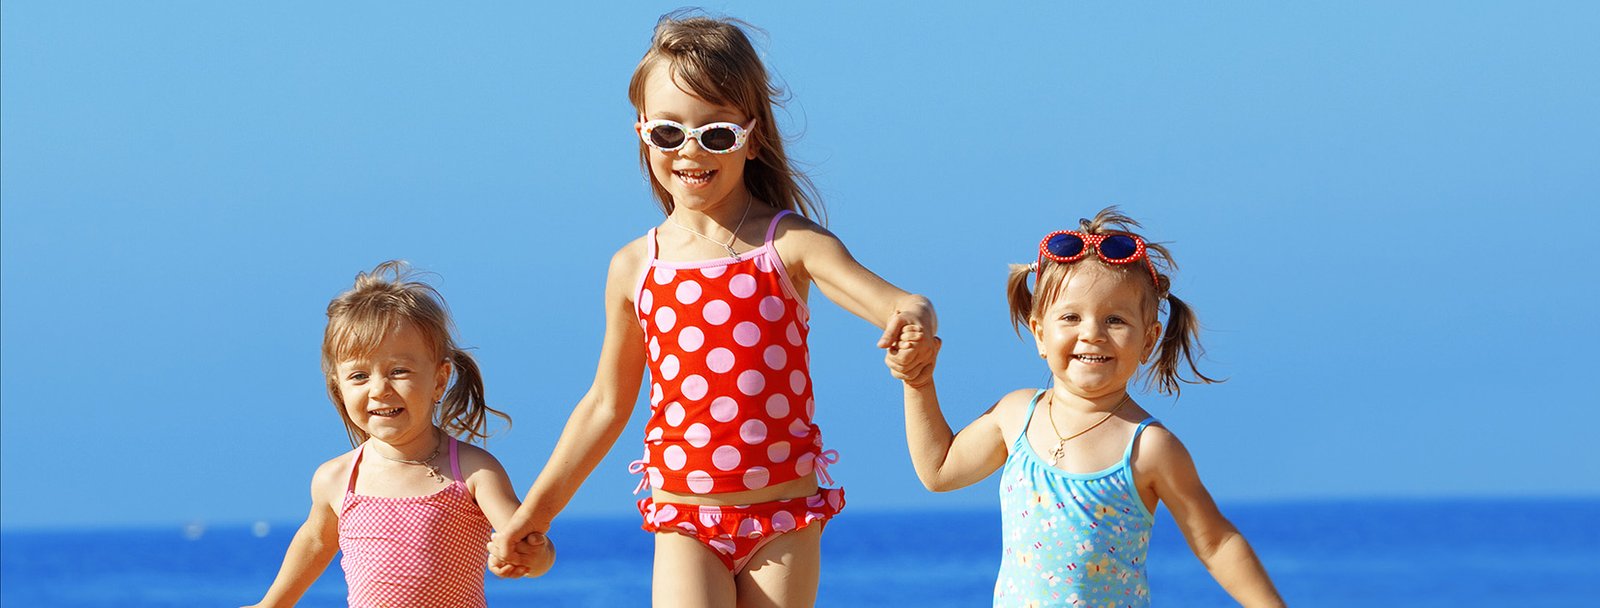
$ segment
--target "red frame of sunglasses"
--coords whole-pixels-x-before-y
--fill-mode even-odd
[[[1145,261],[1154,285],[1159,289],[1159,279],[1158,274],[1148,254],[1146,244],[1143,238],[1135,234],[1125,233],[1094,234],[1071,230],[1058,230],[1046,235],[1039,243],[1039,256],[1035,264],[1035,285],[1042,274],[1042,261],[1046,259],[1065,264],[1083,260],[1091,248],[1102,261],[1109,264],[1118,265],[1133,263],[1141,259]],[[1135,244],[1135,252],[1126,258],[1116,259],[1108,258],[1100,248],[1100,244],[1107,239],[1116,236],[1124,236],[1132,239]],[[1072,256],[1059,256],[1049,251],[1048,246],[1050,240],[1060,235],[1069,235],[1077,237],[1085,245],[1079,253]]]

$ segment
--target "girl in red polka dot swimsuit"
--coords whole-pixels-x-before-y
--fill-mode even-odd
[[[656,606],[730,606],[756,599],[785,606],[811,606],[817,592],[822,524],[843,507],[843,489],[818,487],[832,482],[826,467],[837,460],[815,424],[808,351],[808,296],[813,282],[836,304],[886,330],[877,346],[889,347],[903,325],[937,323],[928,300],[901,290],[861,266],[834,235],[811,220],[819,206],[807,178],[790,165],[773,115],[778,91],[737,21],[669,15],[658,24],[651,46],[633,75],[628,94],[638,113],[641,160],[666,219],[659,226],[625,246],[611,259],[605,297],[607,324],[596,379],[570,418],[548,462],[507,530],[495,535],[492,551],[512,563],[521,560],[519,538],[546,529],[620,435],[630,416],[647,369],[650,407],[642,457],[631,466],[651,492],[639,502],[644,528],[655,535],[653,598]]]
[[[486,451],[454,437],[485,438],[488,414],[506,417],[483,402],[483,384],[475,361],[454,343],[443,302],[431,287],[408,279],[400,262],[387,262],[357,277],[355,287],[330,302],[321,359],[328,391],[356,448],[321,465],[312,477],[312,511],[291,542],[280,571],[259,606],[293,606],[340,551],[350,606],[485,606],[484,567],[502,576],[536,576],[545,572],[554,561],[554,547],[536,534],[519,545],[524,558],[518,566],[490,558],[486,549],[492,525],[504,526],[518,507],[517,496],[499,462]]]

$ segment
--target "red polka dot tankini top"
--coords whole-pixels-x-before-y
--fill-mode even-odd
[[[827,483],[825,466],[837,458],[831,451],[823,456],[819,429],[813,422],[814,405],[809,375],[807,306],[798,297],[771,240],[779,220],[790,212],[784,211],[774,218],[760,247],[733,257],[691,262],[666,262],[657,259],[654,228],[647,235],[650,262],[640,279],[636,310],[645,337],[651,381],[651,415],[646,428],[645,456],[630,469],[645,476],[644,483],[669,492],[709,494],[758,489],[819,473]]]

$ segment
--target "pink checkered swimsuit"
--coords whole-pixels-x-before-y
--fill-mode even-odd
[[[491,527],[470,493],[462,477],[457,452],[457,440],[450,438],[449,454],[452,479],[446,487],[431,495],[412,497],[373,497],[355,493],[356,478],[365,443],[352,454],[351,471],[340,511],[338,527],[341,564],[347,578],[349,606],[355,607],[426,606],[485,607],[484,578]]]

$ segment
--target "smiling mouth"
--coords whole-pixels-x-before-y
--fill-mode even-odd
[[[716,170],[693,171],[685,170],[677,170],[672,173],[688,185],[702,185],[708,183],[715,174]]]
[[[1110,356],[1098,355],[1079,354],[1073,356],[1073,359],[1087,363],[1103,363],[1113,359]]]
[[[398,407],[392,408],[369,411],[369,414],[375,416],[389,418],[399,415],[405,408]]]

